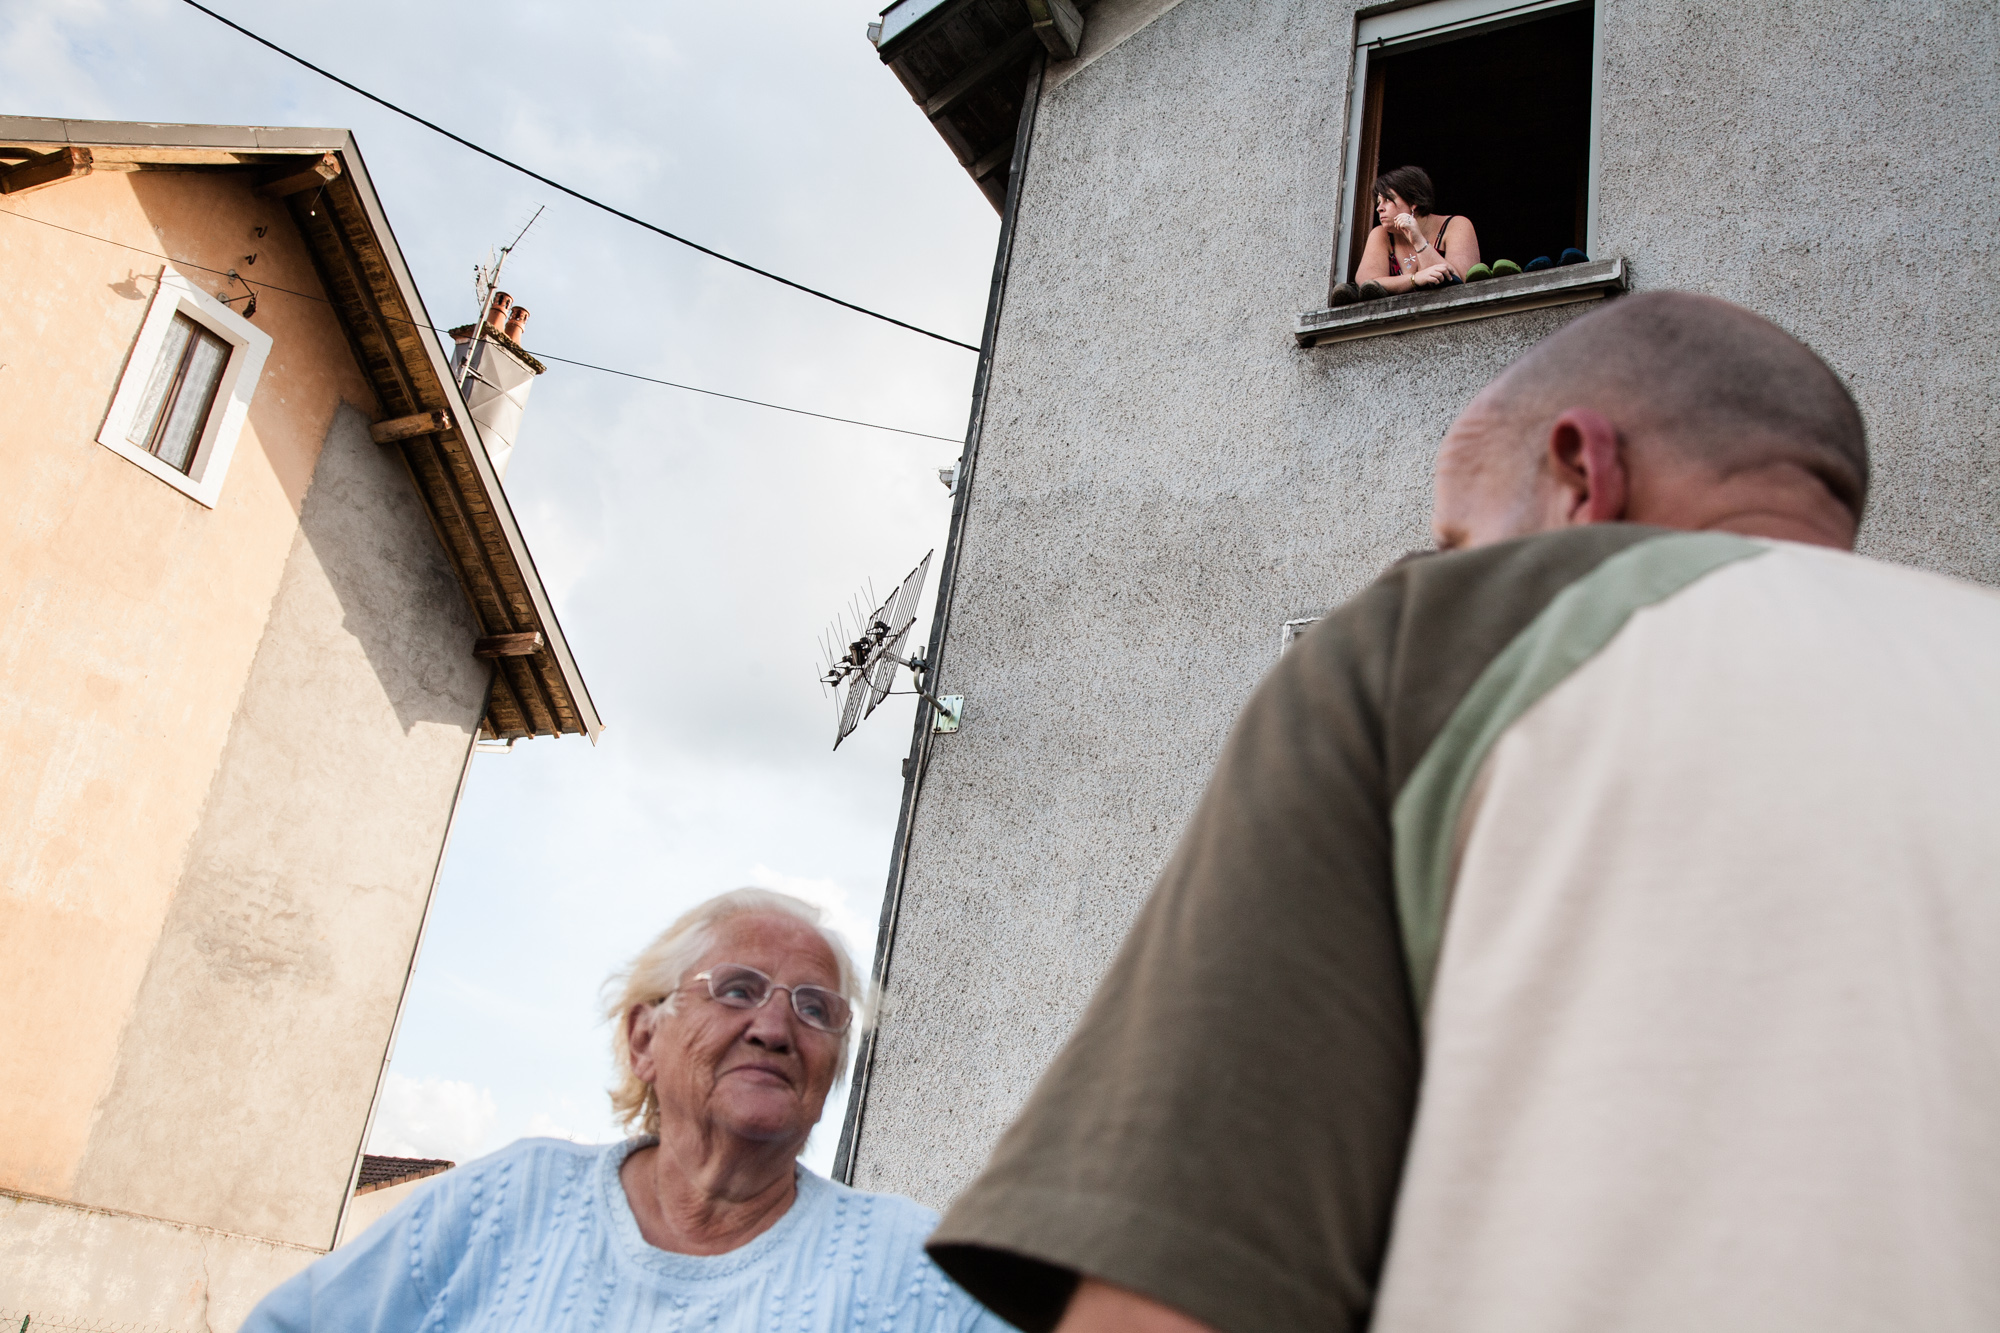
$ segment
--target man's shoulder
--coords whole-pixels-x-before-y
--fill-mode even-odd
[[[1395,636],[1399,624],[1411,615],[1464,622],[1465,614],[1476,612],[1477,621],[1518,629],[1539,612],[1555,594],[1626,550],[1645,543],[1697,541],[1704,536],[1632,524],[1599,524],[1566,529],[1470,549],[1411,552],[1393,563],[1366,588],[1327,614],[1302,640],[1301,646],[1324,651],[1338,638]],[[1418,648],[1438,646],[1434,635],[1425,635],[1405,643]]]
[[[1630,523],[1601,523],[1566,528],[1472,548],[1411,553],[1385,571],[1377,583],[1398,588],[1408,595],[1442,595],[1464,588],[1512,584],[1564,584],[1587,575],[1608,559],[1641,544],[1698,542],[1714,536]]]
[[[1389,790],[1394,791],[1473,683],[1555,601],[1623,555],[1640,547],[1662,552],[1709,547],[1704,534],[1682,534],[1639,525],[1607,524],[1573,528],[1472,549],[1415,554],[1405,557],[1308,631],[1267,682],[1270,703],[1288,712],[1316,715],[1359,711],[1381,718]]]
[[[1934,605],[1953,605],[1978,618],[2000,614],[2000,590],[1965,578],[1857,552],[1791,542],[1771,541],[1764,543],[1777,558],[1776,566],[1793,566],[1812,577],[1844,584],[1864,596],[1871,592],[1916,597]]]
[[[1713,648],[1762,653],[1791,648],[1814,651],[1828,664],[1838,660],[1855,685],[1894,694],[1911,689],[1948,689],[1976,698],[1988,694],[1984,669],[2000,651],[2000,590],[1942,573],[1840,550],[1776,541],[1760,543],[1760,557],[1699,588],[1681,624],[1685,633],[1710,638]]]

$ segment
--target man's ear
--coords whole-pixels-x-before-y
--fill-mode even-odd
[[[1560,526],[1570,526],[1619,521],[1624,517],[1628,498],[1628,480],[1617,430],[1603,415],[1589,408],[1571,408],[1560,415],[1550,428],[1546,463],[1560,493]]]

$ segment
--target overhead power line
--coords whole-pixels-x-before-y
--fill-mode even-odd
[[[535,353],[541,359],[653,384],[736,401],[834,422],[856,425],[960,445],[960,439],[851,419],[751,399],[585,362],[572,360],[546,353]]]
[[[980,347],[921,327],[846,300],[720,252],[668,230],[550,178],[425,119],[301,57],[194,0],[182,0],[186,4],[291,61],[363,97],[458,144],[583,203],[711,257],[860,314],[975,353]]]
[[[537,358],[657,385],[822,420],[960,445],[963,440],[763,401],[537,351]],[[259,281],[254,285],[233,270],[219,269],[145,249],[42,219],[0,208],[0,216],[12,217],[165,261],[176,266],[231,278],[252,291],[279,293],[331,306],[328,298]],[[382,319],[435,333],[449,332],[417,321],[401,319],[382,312]]]

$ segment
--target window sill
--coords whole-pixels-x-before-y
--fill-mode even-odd
[[[1301,348],[1598,299],[1626,290],[1629,284],[1625,261],[1620,257],[1453,286],[1441,291],[1416,292],[1299,315],[1293,333]]]

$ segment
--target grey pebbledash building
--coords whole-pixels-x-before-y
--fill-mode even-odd
[[[968,442],[959,467],[930,656],[933,688],[966,699],[959,731],[915,734],[875,968],[889,998],[864,1046],[838,1167],[853,1183],[943,1205],[966,1183],[1070,1029],[1175,841],[1239,707],[1294,623],[1325,612],[1428,538],[1429,475],[1439,435],[1465,401],[1520,351],[1603,299],[1647,287],[1701,290],[1759,310],[1819,350],[1853,389],[1870,423],[1877,481],[1861,544],[1865,553],[2000,584],[2000,277],[1993,231],[2000,209],[2000,9],[1982,1],[1441,0],[1360,6],[1335,0],[1054,0],[899,0],[869,36],[1003,219]],[[1590,262],[1329,310],[1365,238],[1373,173],[1407,162],[1432,172],[1442,212],[1471,216],[1489,260],[1585,251]]]

